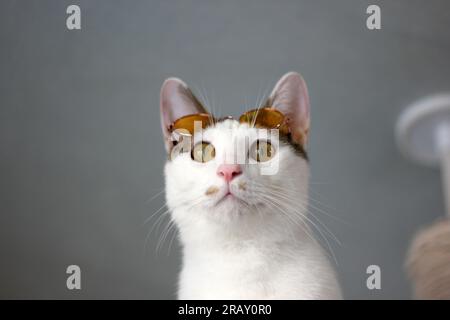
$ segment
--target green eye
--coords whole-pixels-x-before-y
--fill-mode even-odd
[[[194,146],[191,151],[191,157],[194,161],[201,162],[207,162],[215,158],[215,149],[214,147],[211,143],[203,141],[194,145]]]
[[[272,159],[275,154],[275,149],[270,142],[271,141],[262,140],[258,140],[254,142],[250,148],[249,152],[249,156],[258,162],[265,162],[271,159]]]

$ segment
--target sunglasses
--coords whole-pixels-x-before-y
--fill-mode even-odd
[[[265,108],[254,109],[246,112],[239,117],[239,122],[249,124],[249,126],[258,128],[275,129],[279,130],[280,134],[287,135],[289,134],[289,129],[287,125],[287,118],[279,111],[270,107],[263,107]],[[195,123],[200,121],[202,129],[219,121],[211,115],[206,113],[200,113],[198,114],[193,114],[184,116],[174,121],[168,128],[169,132],[177,131],[180,135],[191,136],[194,134]],[[225,117],[225,119],[234,119],[231,117]]]

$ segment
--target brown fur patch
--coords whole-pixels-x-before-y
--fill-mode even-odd
[[[209,187],[206,191],[205,194],[205,195],[210,196],[208,195],[212,195],[218,192],[219,190],[220,189],[214,186]]]

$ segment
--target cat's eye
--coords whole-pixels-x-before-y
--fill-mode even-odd
[[[249,156],[258,162],[265,162],[271,159],[272,159],[275,154],[275,149],[271,143],[269,142],[271,141],[263,140],[256,140],[252,145],[249,150]]]
[[[191,151],[191,158],[196,161],[199,162],[207,162],[215,158],[215,149],[214,147],[211,143],[203,141],[194,145],[194,146]]]

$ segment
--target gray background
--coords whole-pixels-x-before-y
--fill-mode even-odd
[[[164,204],[163,194],[149,200],[163,188],[162,170],[165,159],[158,114],[160,85],[167,76],[179,76],[190,84],[196,92],[203,92],[223,115],[238,115],[287,71],[296,70],[303,74],[309,86],[312,104],[312,131],[309,149],[312,165],[312,196],[321,202],[319,206],[334,218],[317,211],[316,215],[336,234],[343,244],[331,243],[339,263],[337,267],[346,298],[410,298],[411,292],[403,267],[405,252],[415,230],[441,216],[443,210],[439,171],[414,165],[400,155],[392,138],[396,117],[407,104],[427,94],[450,89],[450,1],[297,1],[8,1],[2,0],[0,7],[0,169],[0,298],[174,298],[180,259],[176,240],[170,250],[168,240],[157,253],[155,248],[164,225],[145,240],[152,223],[144,224],[144,220]],[[365,28],[366,10],[369,3],[380,4],[382,11],[382,31],[370,31]],[[74,2],[82,8],[82,31],[68,31],[65,25],[66,7]],[[82,291],[67,291],[65,268],[75,263],[82,268]],[[365,286],[366,266],[376,264],[382,268],[382,290],[369,291]]]

